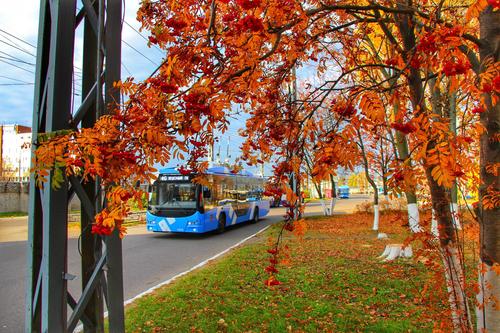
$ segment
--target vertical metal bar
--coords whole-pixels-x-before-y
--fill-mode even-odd
[[[106,54],[105,93],[105,103],[108,114],[114,108],[119,107],[120,99],[120,91],[112,85],[120,79],[121,59],[121,34],[122,24],[121,20],[122,6],[122,0],[108,0],[106,11],[107,18],[106,23],[106,32],[105,36]],[[107,238],[106,243],[108,254],[108,272],[107,276],[108,280],[107,286],[109,305],[108,311],[109,315],[109,324],[110,332],[124,332],[124,316],[123,275],[122,250],[122,245],[118,230],[115,230],[111,236]]]
[[[42,315],[41,322],[42,332],[66,332],[67,304],[67,282],[64,278],[67,265],[67,183],[58,173],[64,174],[61,170],[54,170],[49,173],[49,179],[44,187],[43,204],[43,220],[42,289],[42,300],[41,307]],[[48,73],[47,114],[45,123],[45,131],[52,132],[68,128],[68,123],[72,102],[72,75],[73,71],[74,31],[76,0],[53,0],[50,6],[51,18],[50,51]],[[59,189],[54,188],[59,183]]]
[[[100,79],[103,69],[104,54],[102,53],[102,49],[104,32],[105,0],[97,0],[98,9],[97,13],[98,15],[97,38],[96,59],[97,63],[95,69],[96,73],[96,77],[100,80]],[[103,105],[102,86],[100,81],[97,86],[96,101],[97,104],[96,109],[96,115],[98,119],[103,113]]]
[[[101,74],[97,72],[97,52],[98,48],[96,31],[92,26],[90,15],[86,14],[84,24],[84,43],[82,77],[82,102],[92,90]],[[82,259],[81,263],[82,277],[82,289],[84,291],[91,278],[98,256],[100,256],[100,247],[96,245],[101,240],[91,232],[91,226],[93,219],[86,214],[84,207],[85,203],[81,200],[81,251]],[[85,308],[85,316],[90,319],[93,325],[89,325],[84,322],[84,333],[104,332],[104,318],[103,314],[104,310],[101,285],[97,285]],[[81,125],[82,128],[92,127],[95,123],[97,114],[95,99],[89,108],[82,120]],[[82,185],[86,194],[91,200],[94,206],[92,211],[97,212],[95,205],[96,189],[96,181],[91,181]],[[98,3],[94,1],[93,8],[97,13],[98,9]],[[100,86],[100,82],[97,82],[97,86]]]
[[[65,277],[67,262],[67,234],[68,184],[60,170],[52,170],[42,192],[36,188],[33,174],[30,181],[30,201],[26,304],[26,332],[66,332],[68,305],[67,283]],[[73,55],[74,52],[76,0],[41,0],[39,35],[33,121],[33,149],[36,149],[38,133],[56,131],[69,128],[77,128],[78,124],[71,122]],[[119,91],[113,87],[113,82],[120,80],[121,38],[121,23],[122,5],[121,0],[94,0],[94,9],[99,12],[100,25],[95,35],[95,24],[87,24],[84,33],[84,59],[82,97],[91,92],[94,85],[99,88],[96,101],[82,118],[81,127],[91,127],[99,116],[105,112],[103,106],[112,107],[119,104]],[[90,275],[102,251],[101,237],[90,234],[92,218],[82,215],[83,250],[82,269],[84,296],[77,304],[75,300],[69,300],[78,310],[72,315],[72,324],[76,323],[83,312],[85,332],[103,332],[103,288],[109,298],[110,332],[124,332],[121,242],[117,231],[106,240],[109,284],[105,283],[104,277],[92,280]],[[84,185],[84,190],[89,198],[95,199],[93,211],[99,212],[102,208],[102,195],[98,179],[97,182]],[[106,105],[103,100],[102,80],[104,76]],[[106,75],[102,75],[106,56]],[[103,8],[109,3],[106,14]],[[103,19],[107,16],[105,30]],[[59,190],[54,187],[55,183],[60,185]],[[96,274],[103,274],[100,267]],[[82,204],[89,205],[88,199]],[[96,291],[90,292],[95,285]]]
[[[118,230],[115,230],[112,235],[107,238],[106,243],[107,253],[108,259],[107,264],[108,268],[107,277],[108,281],[107,285],[108,303],[108,316],[110,332],[125,332],[124,323],[124,311],[123,280],[122,247],[122,245]]]
[[[28,217],[28,237],[26,286],[25,297],[25,332],[39,332],[41,327],[40,316],[40,308],[39,303],[40,297],[37,297],[37,282],[41,273],[40,270],[42,254],[42,210],[40,193],[36,185],[34,174],[30,174],[30,179]],[[47,0],[40,0],[40,8],[39,33],[37,46],[37,55],[35,81],[33,115],[31,149],[33,158],[36,147],[38,132],[44,132],[44,124],[39,124],[40,113],[43,108],[42,105],[45,104],[43,91],[45,86],[46,75],[48,64],[48,52],[50,48],[44,42],[50,40],[50,30],[51,20],[49,6]]]

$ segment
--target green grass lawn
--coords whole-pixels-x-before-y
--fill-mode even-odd
[[[23,212],[1,212],[0,214],[0,218],[17,217],[27,216],[27,213]]]
[[[423,265],[410,260],[402,260],[392,263],[381,263],[376,258],[382,251],[386,242],[377,240],[369,227],[370,219],[365,215],[357,215],[315,219],[308,222],[309,229],[302,241],[290,235],[285,238],[284,245],[289,246],[287,263],[278,265],[280,286],[266,287],[263,282],[269,277],[265,271],[270,256],[266,251],[269,241],[275,237],[278,228],[272,228],[254,241],[235,250],[221,259],[158,290],[151,295],[142,298],[126,309],[126,326],[128,332],[431,332],[435,321],[447,320],[445,298],[442,290],[431,290],[432,298],[420,293],[432,277]],[[405,237],[405,229],[399,228],[398,236],[393,235],[391,242]],[[381,223],[382,228],[392,217],[383,215]]]

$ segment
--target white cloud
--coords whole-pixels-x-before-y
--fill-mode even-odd
[[[2,1],[2,9],[0,12],[0,29],[6,30],[19,37],[35,45],[36,41],[38,26],[39,5],[40,1],[34,0],[17,0],[15,1]]]
[[[0,61],[0,102],[0,124],[17,123],[25,125],[31,125],[34,85],[16,85],[23,82],[33,83],[35,67],[36,58],[28,54],[36,54],[36,49],[12,37],[0,32],[0,49],[0,60],[9,60],[4,57],[25,61],[30,64],[15,61],[8,61],[13,65]],[[2,9],[0,13],[0,29],[5,31],[33,45],[37,45],[39,6],[39,0],[17,0],[15,1],[2,1]],[[152,72],[161,61],[162,53],[156,49],[147,47],[144,38],[126,24],[123,24],[123,39],[144,55],[142,55],[122,43],[122,63],[136,79],[144,79]],[[125,21],[138,31],[141,25],[136,20],[136,13],[140,5],[140,0],[126,0],[125,5]],[[74,63],[78,68],[82,68],[83,30],[80,26],[76,32]],[[122,77],[131,76],[122,65]],[[75,100],[77,106],[81,97],[76,96]],[[147,60],[144,56],[150,58],[155,64]],[[77,6],[82,7],[81,3],[77,0]],[[29,53],[21,51],[15,47],[23,49]],[[147,37],[147,33],[143,31],[142,35]],[[11,65],[21,66],[24,70],[16,67]],[[14,45],[13,47],[4,43],[4,42]],[[75,75],[78,81],[79,76]]]

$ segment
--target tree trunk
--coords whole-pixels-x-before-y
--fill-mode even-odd
[[[381,137],[379,141],[380,145],[380,174],[382,181],[382,189],[385,201],[386,199],[387,201],[387,194],[388,196],[387,187],[387,183],[386,185],[387,180],[386,176],[388,169],[387,171],[387,166],[388,162],[386,161],[390,158],[385,154],[384,147],[384,141]]]
[[[457,237],[451,214],[450,206],[449,193],[443,186],[439,186],[431,174],[432,167],[425,167],[426,177],[430,187],[432,202],[433,217],[437,222],[437,231],[439,239],[441,257],[444,265],[444,269],[447,285],[448,294],[452,317],[454,332],[470,332],[472,328],[469,309],[465,293],[465,277],[462,257],[459,244],[457,242]],[[431,150],[434,144],[429,144]]]
[[[415,233],[421,231],[419,220],[419,214],[416,194],[414,191],[410,191],[406,190],[405,194],[407,201],[408,220],[409,226],[411,231]],[[409,154],[408,143],[405,135],[397,131],[395,132],[396,146],[400,160],[404,161],[411,164],[411,160]],[[395,114],[397,114],[397,106],[394,106]]]
[[[388,194],[387,177],[385,175],[385,173],[382,177],[383,193],[383,194],[385,198],[386,200],[388,196]]]
[[[329,215],[332,216],[336,204],[337,198],[337,193],[334,178],[332,174],[330,174],[331,190],[331,197],[329,211]]]
[[[446,94],[443,94],[436,78],[429,80],[429,85],[431,102],[433,113],[449,119],[449,128],[451,133],[456,137],[456,92],[452,92],[447,90]],[[456,229],[461,229],[458,217],[457,190],[457,183],[454,182],[450,190],[450,208],[453,225]],[[439,235],[438,224],[434,209],[432,211],[431,233],[438,238]]]
[[[494,332],[500,332],[500,312],[491,300],[496,298],[496,306],[500,300],[500,275],[492,271],[492,265],[500,263],[500,206],[485,208],[485,200],[488,193],[498,195],[500,188],[500,175],[487,172],[486,167],[500,163],[500,144],[498,137],[500,130],[500,104],[493,105],[490,95],[485,93],[486,111],[480,115],[480,120],[486,131],[480,136],[480,172],[481,182],[479,190],[479,209],[481,258],[479,274],[481,294],[479,296],[479,307],[477,312],[478,324],[478,332],[484,329],[489,333]],[[479,49],[481,64],[484,64],[487,58],[493,58],[494,62],[499,62],[500,44],[500,12],[492,10],[490,5],[480,16],[480,35],[482,44]],[[485,70],[483,65],[481,71]]]
[[[372,230],[378,231],[379,225],[379,205],[378,190],[377,186],[375,182],[372,178],[369,173],[369,165],[361,134],[360,130],[357,128],[359,143],[359,148],[360,146],[363,161],[365,176],[367,180],[373,188],[374,192],[373,206],[374,212],[374,218]]]
[[[459,249],[451,216],[450,207],[450,202],[448,193],[444,187],[438,185],[431,174],[432,166],[426,166],[425,171],[431,194],[432,205],[435,212],[439,228],[439,238],[440,248],[443,258],[445,274],[448,290],[454,330],[456,332],[469,332],[472,328],[466,299],[463,295],[463,270],[462,259]],[[395,21],[402,38],[404,51],[402,55],[405,62],[409,63],[411,55],[416,46],[415,27],[410,15],[406,14],[395,14]],[[408,81],[412,106],[415,115],[421,114],[426,112],[425,98],[423,84],[419,69],[415,68],[411,68],[408,77]],[[436,142],[431,141],[427,144],[429,150],[436,146]]]
[[[441,260],[442,258],[447,283],[448,299],[452,312],[452,321],[454,329],[454,332],[472,332],[472,325],[465,290],[465,279],[462,256],[458,248],[449,243],[449,244],[441,247]]]
[[[316,188],[320,201],[322,207],[323,213],[325,216],[329,215],[322,192],[321,187],[321,183],[317,183],[313,181],[314,187]]]
[[[289,185],[292,190],[296,196],[297,198],[296,202],[289,203],[291,206],[287,209],[293,213],[293,220],[295,221],[300,219],[301,217],[300,211],[301,211],[302,202],[302,198],[300,188],[300,182],[299,177],[298,177],[296,172],[292,172],[289,181]]]
[[[462,230],[459,218],[458,195],[458,188],[457,183],[455,180],[450,191],[450,207],[454,225],[457,230]],[[456,102],[456,92],[450,92],[448,98],[450,126],[450,131],[456,136],[457,125]]]
[[[321,187],[321,184],[313,181],[313,184],[315,188],[316,189],[320,200],[324,199],[323,198]]]

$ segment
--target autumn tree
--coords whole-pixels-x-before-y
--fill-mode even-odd
[[[401,0],[393,1],[340,0],[336,1],[254,0],[206,0],[160,1],[144,0],[137,18],[150,33],[149,42],[165,50],[165,60],[155,73],[141,84],[128,80],[117,84],[130,99],[113,114],[100,119],[93,128],[46,135],[41,139],[37,155],[39,178],[42,182],[47,169],[55,169],[59,178],[76,172],[85,178],[101,177],[108,190],[108,207],[95,218],[94,231],[103,234],[122,227],[121,222],[128,211],[128,200],[140,194],[129,185],[130,181],[151,179],[154,170],[150,167],[156,162],[166,163],[171,157],[189,156],[188,168],[203,170],[207,144],[213,142],[212,131],[227,129],[227,112],[237,103],[249,112],[243,156],[251,163],[256,163],[262,153],[267,156],[278,153],[283,156],[275,169],[282,182],[300,182],[306,141],[314,142],[314,171],[320,180],[329,176],[334,160],[347,167],[354,164],[352,152],[357,151],[357,121],[364,118],[394,130],[398,163],[394,165],[392,186],[405,192],[409,203],[415,202],[411,196],[417,186],[428,187],[439,228],[439,245],[448,286],[454,331],[471,331],[470,315],[464,292],[464,272],[450,206],[450,188],[466,179],[470,166],[459,152],[470,144],[465,138],[454,146],[449,114],[432,107],[432,91],[428,90],[433,81],[449,81],[448,95],[458,90],[472,98],[475,108],[466,111],[481,119],[473,140],[480,136],[481,158],[480,202],[477,215],[481,225],[482,286],[493,286],[482,289],[485,309],[479,317],[479,326],[491,330],[499,327],[500,315],[492,310],[500,292],[499,276],[493,273],[498,266],[499,244],[499,169],[498,50],[498,1],[482,0],[469,4],[459,0],[438,2]],[[295,81],[294,70],[307,63],[313,64],[321,82],[306,89],[300,97],[291,99],[283,90]],[[386,40],[387,53],[368,51],[365,37],[368,33]],[[393,107],[392,119],[387,117],[387,108],[377,107],[384,101]],[[325,128],[323,118],[334,116],[336,126]],[[295,210],[287,222],[292,230],[298,215]],[[291,201],[296,202],[299,194],[287,191]]]
[[[500,67],[498,62],[500,54],[500,11],[500,3],[491,0],[486,3],[480,0],[471,7],[468,17],[472,18],[479,13],[480,32],[479,41],[475,40],[479,49],[479,62],[470,49],[463,48],[471,61],[474,71],[479,77],[479,89],[482,103],[477,107],[484,108],[485,112],[480,112],[480,121],[485,130],[480,134],[480,179],[478,216],[481,228],[481,236],[480,243],[481,247],[480,278],[481,293],[479,294],[478,329],[486,329],[491,332],[500,331],[500,314],[498,308],[500,297],[500,274],[498,268],[500,261],[500,176],[499,170],[500,162],[500,107],[498,100],[500,89]]]

